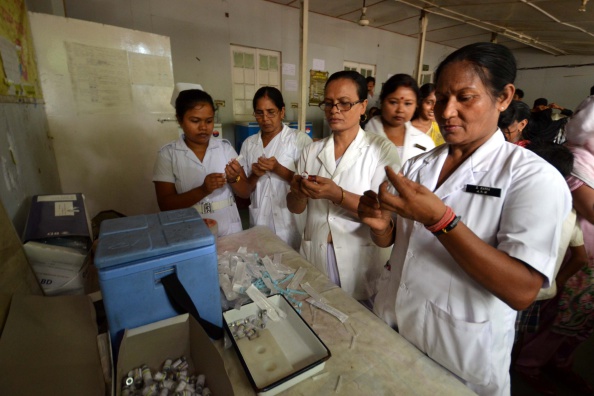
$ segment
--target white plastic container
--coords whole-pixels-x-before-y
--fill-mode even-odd
[[[260,308],[254,303],[246,304],[239,310],[228,310],[223,315],[225,328],[229,334],[242,365],[251,383],[258,395],[271,396],[281,392],[323,370],[325,363],[331,356],[331,352],[309,326],[294,309],[282,295],[274,295],[267,298],[272,305],[283,310],[288,316],[279,322],[268,320],[266,328],[258,331],[259,337],[250,340],[246,337],[236,340],[233,336],[229,326],[252,315],[258,315]]]

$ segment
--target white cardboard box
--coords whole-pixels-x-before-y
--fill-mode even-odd
[[[24,245],[24,249],[30,264],[46,296],[73,294],[84,294],[88,271],[89,254],[83,254],[80,250],[46,244],[32,241],[29,241]]]

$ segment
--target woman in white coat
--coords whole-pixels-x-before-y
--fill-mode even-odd
[[[214,104],[210,95],[202,90],[193,89],[180,92],[175,103],[176,117],[184,133],[179,139],[168,144],[161,148],[154,167],[153,180],[159,207],[162,211],[193,207],[204,217],[217,221],[218,237],[242,231],[240,218],[233,194],[245,189],[246,177],[236,160],[237,154],[229,142],[212,138],[214,123]]]
[[[372,241],[367,228],[358,218],[357,209],[360,196],[367,189],[377,189],[385,177],[384,166],[400,167],[400,159],[393,144],[375,134],[369,134],[360,129],[359,124],[365,113],[367,101],[367,90],[365,78],[355,71],[340,71],[332,75],[326,83],[324,100],[319,104],[333,133],[329,137],[311,144],[303,150],[287,199],[287,207],[294,213],[302,213],[307,207],[307,217],[300,250],[302,255],[354,298],[363,301],[367,300],[376,292],[376,284],[390,252],[375,245]]]
[[[436,70],[437,84],[435,113],[446,143],[407,162],[399,174],[386,168],[389,181],[396,187],[398,195],[389,194],[386,181],[378,192],[369,191],[362,197],[359,208],[361,219],[372,228],[370,234],[379,246],[394,244],[388,274],[375,299],[374,312],[419,349],[460,378],[467,386],[480,395],[510,395],[509,370],[517,311],[530,305],[540,289],[552,283],[562,224],[571,207],[571,198],[566,183],[557,170],[532,152],[506,142],[497,125],[499,114],[507,108],[513,97],[516,62],[508,48],[494,43],[476,43],[462,48],[449,55]]]
[[[299,158],[304,147],[311,143],[311,138],[305,133],[290,128],[282,123],[285,113],[285,105],[281,92],[275,87],[261,87],[255,94],[253,100],[254,115],[260,127],[260,132],[245,139],[240,151],[241,157],[240,162],[248,178],[248,183],[251,202],[249,209],[250,217],[250,227],[261,225],[269,227],[278,236],[297,251],[299,249],[301,237],[297,222],[297,216],[287,209],[286,198],[296,167],[296,163]]]
[[[433,140],[423,132],[412,126],[411,121],[420,102],[420,92],[416,81],[410,76],[406,74],[396,74],[389,78],[383,86],[380,94],[381,114],[370,119],[365,127],[365,131],[376,133],[390,140],[396,147],[401,158],[403,164],[410,158],[428,151],[435,147]]]

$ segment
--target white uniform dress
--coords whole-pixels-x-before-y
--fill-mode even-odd
[[[355,215],[325,199],[308,199],[306,223],[300,250],[301,254],[321,271],[327,275],[327,238],[331,231],[341,286],[345,291],[358,300],[366,300],[376,293],[378,280],[391,248],[378,248],[370,238],[369,227],[359,221]],[[375,134],[370,134],[359,129],[357,136],[344,153],[338,166],[336,164],[333,135],[311,144],[305,148],[297,166],[297,173],[305,171],[310,175],[317,175],[331,179],[346,191],[361,195],[367,190],[378,190],[379,185],[386,179],[384,166],[400,167],[400,160],[393,144]]]
[[[195,154],[186,144],[183,135],[178,139],[164,146],[160,149],[154,168],[152,181],[174,183],[178,195],[202,185],[207,175],[213,173],[224,173],[226,164],[238,156],[236,152],[228,141],[211,138],[203,160],[199,160]],[[201,213],[202,218],[208,218],[217,220],[218,236],[233,234],[242,230],[241,220],[234,199],[232,190],[229,184],[225,184],[222,188],[217,189],[193,206]],[[206,213],[208,206],[225,206],[210,213]]]
[[[297,215],[290,212],[287,207],[286,196],[290,189],[290,184],[275,173],[269,172],[259,178],[255,190],[251,193],[250,216],[250,227],[261,225],[269,227],[280,238],[296,250],[300,249],[301,233],[297,224]],[[310,144],[312,140],[306,133],[295,130],[283,124],[283,128],[264,148],[260,132],[247,138],[242,145],[240,153],[243,157],[240,162],[244,169],[247,176],[252,174],[252,164],[258,162],[258,158],[263,155],[267,158],[275,157],[278,163],[291,171],[295,172],[297,162],[304,147]]]
[[[415,156],[429,151],[435,147],[435,144],[432,139],[428,135],[414,127],[410,122],[405,122],[405,132],[404,145],[398,150],[403,164],[409,159]],[[365,129],[368,132],[376,133],[385,138],[388,139],[383,127],[380,115],[374,117],[366,124]]]
[[[376,314],[422,351],[456,375],[474,391],[482,395],[510,395],[509,371],[511,350],[513,343],[516,311],[476,282],[459,266],[431,232],[420,223],[397,217],[396,240],[390,260],[391,271],[384,275],[374,306]],[[551,281],[556,259],[562,224],[571,207],[571,197],[566,183],[558,171],[535,154],[518,146],[505,142],[502,132],[498,131],[473,153],[438,189],[434,188],[447,155],[449,145],[445,144],[428,153],[410,160],[401,170],[408,178],[429,188],[460,217],[462,222],[485,242],[534,268],[546,277],[545,286]]]

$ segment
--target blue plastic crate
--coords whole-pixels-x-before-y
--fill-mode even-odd
[[[215,238],[195,209],[190,208],[153,214],[106,220],[101,223],[99,239],[95,260],[115,357],[125,329],[133,328],[175,316],[180,314],[172,307],[160,279],[175,272],[190,296],[202,318],[218,326],[222,326],[222,311],[220,299]]]

